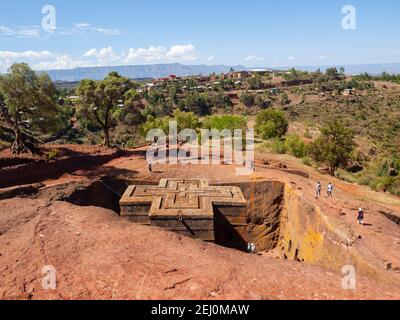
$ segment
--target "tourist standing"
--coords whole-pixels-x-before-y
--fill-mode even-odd
[[[255,161],[254,160],[250,160],[250,171],[253,172],[255,171]]]
[[[321,196],[322,186],[320,182],[317,183],[316,198],[319,198]]]
[[[248,252],[251,254],[255,254],[256,252],[256,245],[253,243],[248,243]]]
[[[358,210],[358,223],[361,225],[365,224],[364,223],[364,212],[362,208],[360,207]]]
[[[328,197],[333,197],[333,187],[332,183],[329,183],[328,188],[327,186],[327,191]]]

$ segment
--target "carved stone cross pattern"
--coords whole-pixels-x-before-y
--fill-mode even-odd
[[[214,206],[245,208],[247,203],[239,187],[224,187],[209,186],[207,181],[200,179],[162,179],[158,186],[129,186],[122,198],[120,202],[122,216],[127,216],[133,221],[138,223],[155,225],[161,227],[174,231],[189,231],[193,237],[196,231],[202,233],[207,232],[209,239],[214,227]]]

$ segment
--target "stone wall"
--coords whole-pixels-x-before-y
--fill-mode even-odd
[[[354,266],[358,273],[369,277],[382,280],[386,278],[383,271],[383,263],[375,257],[364,247],[358,242],[357,236],[344,226],[339,224],[332,218],[325,215],[318,207],[313,204],[309,203],[290,186],[285,186],[285,206],[282,214],[280,238],[278,246],[285,258],[292,260],[304,262],[336,270],[341,272],[343,267],[349,265]]]

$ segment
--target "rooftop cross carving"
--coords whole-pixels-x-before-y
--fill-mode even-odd
[[[246,201],[239,187],[209,186],[207,181],[200,179],[162,179],[158,186],[131,186],[127,189],[120,202],[120,206],[150,206],[149,218],[171,217],[175,216],[191,218],[202,217],[206,217],[213,218],[213,205],[236,207],[234,206],[242,207],[246,205]]]

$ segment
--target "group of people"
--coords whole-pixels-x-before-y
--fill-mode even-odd
[[[358,210],[358,219],[357,217],[358,222],[360,225],[364,225],[364,210],[360,207]],[[321,197],[322,189],[322,184],[319,182],[317,182],[316,193],[316,198],[317,198]],[[331,183],[329,183],[327,187],[327,196],[329,197],[333,197],[333,184]]]
[[[253,243],[248,243],[247,248],[248,252],[251,254],[256,254],[256,245]]]
[[[327,193],[328,197],[333,197],[333,184],[331,183],[329,183],[327,187]],[[316,198],[317,198],[321,197],[322,187],[322,185],[319,181],[317,184]]]

